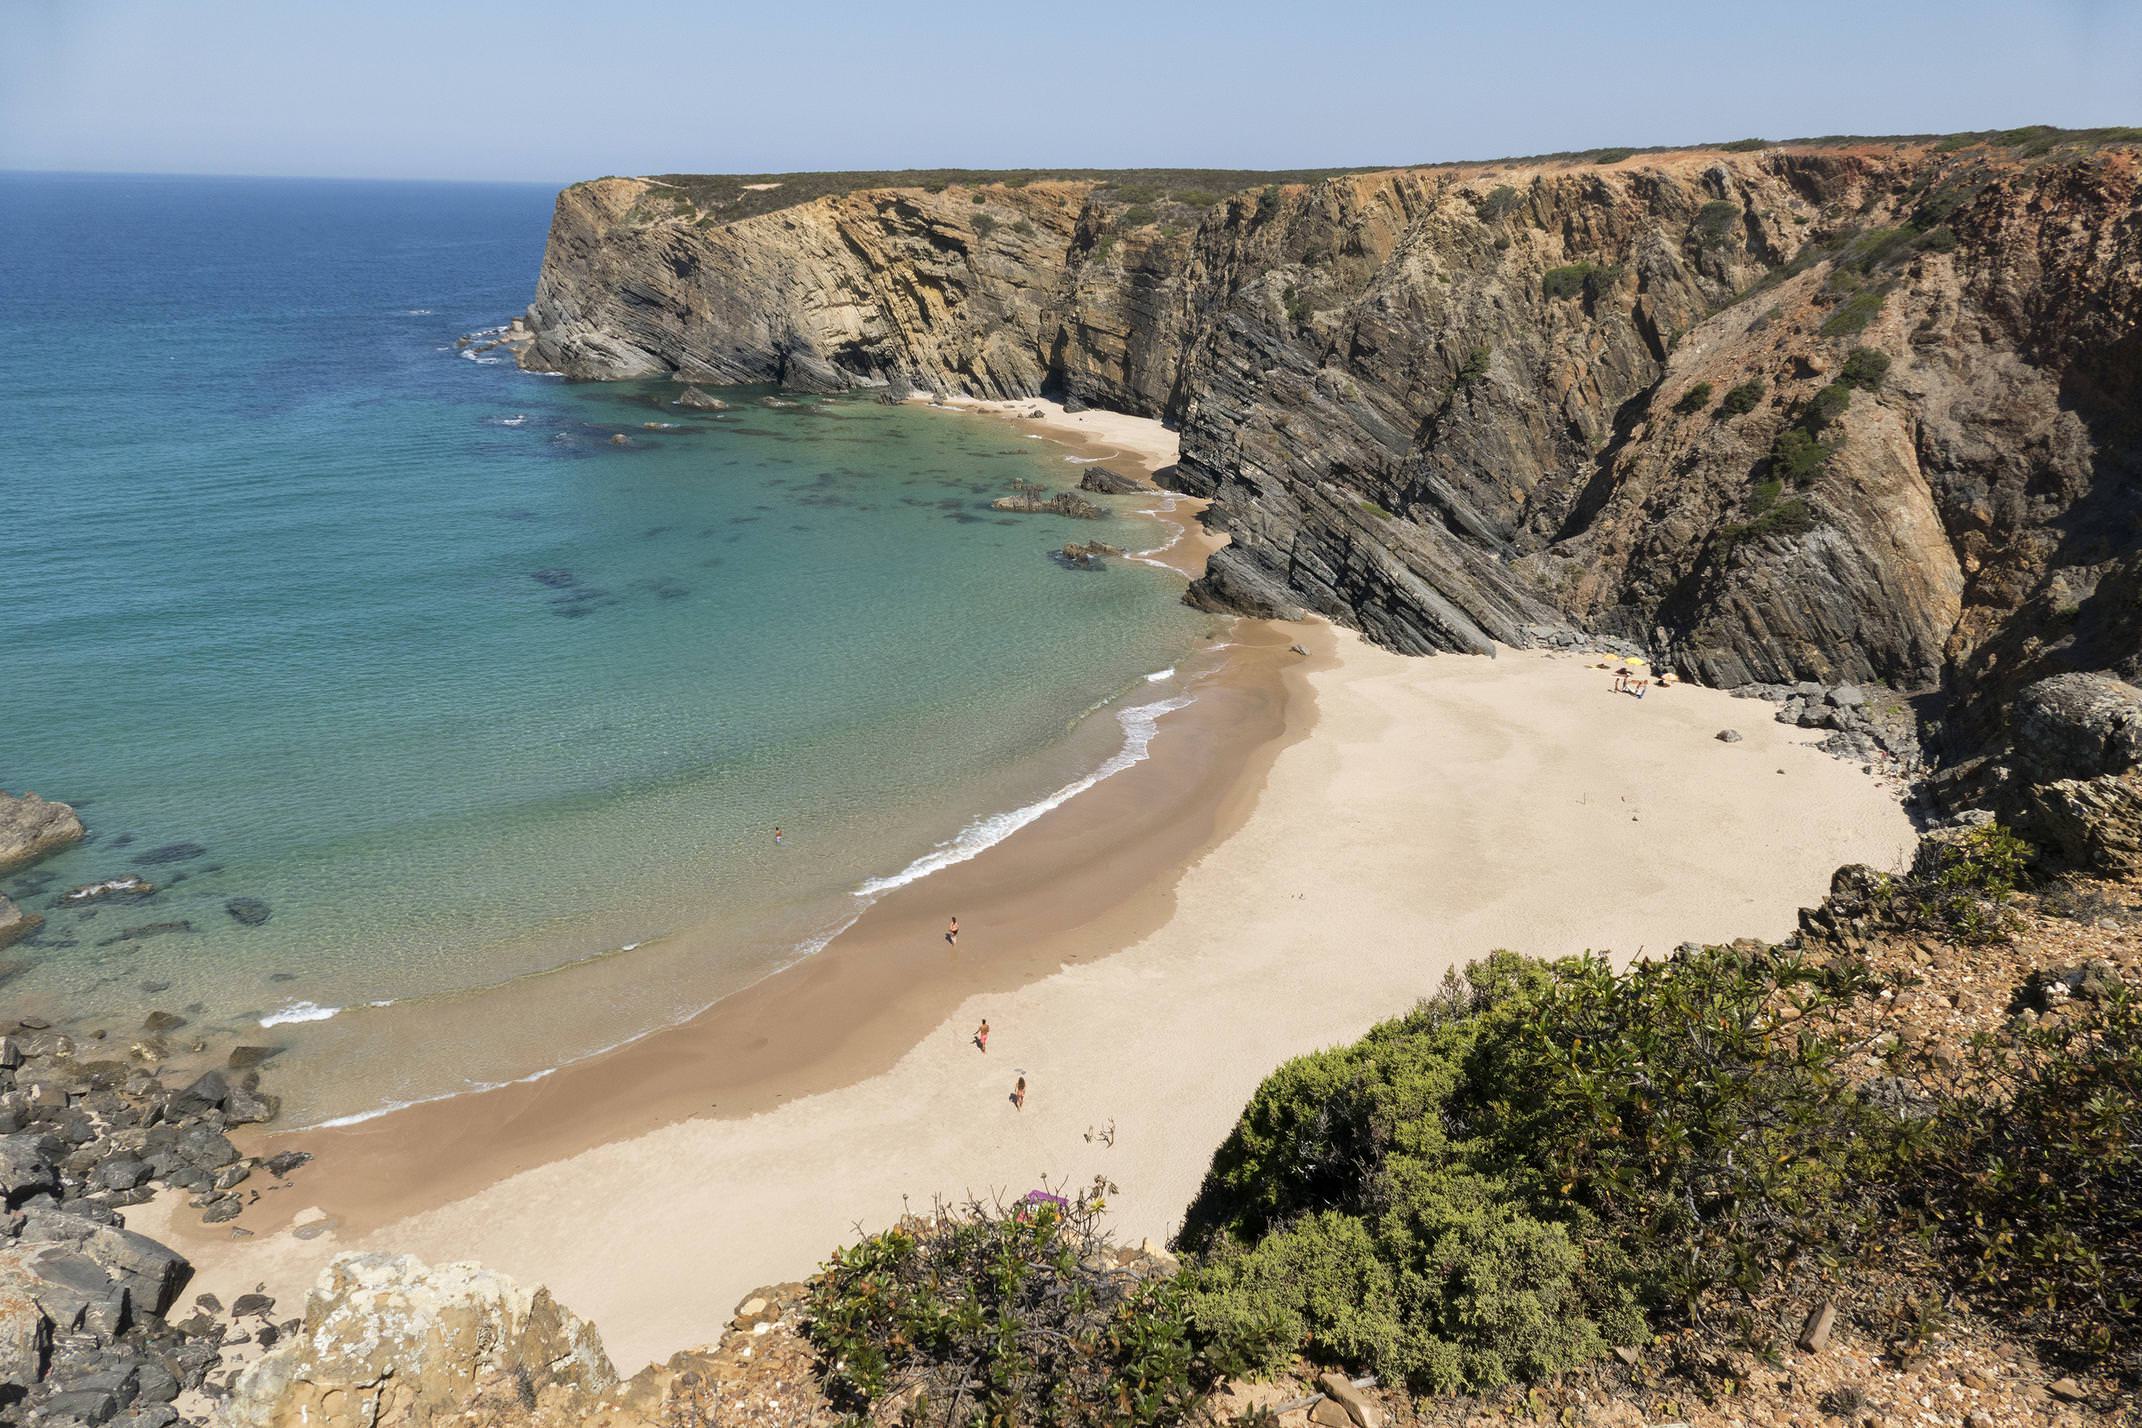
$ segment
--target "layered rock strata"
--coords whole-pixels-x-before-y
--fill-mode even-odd
[[[1166,419],[1182,430],[1177,486],[1215,498],[1209,518],[1232,536],[1192,598],[1220,609],[1323,612],[1401,651],[1481,650],[1582,636],[1627,638],[1707,684],[1869,683],[1959,695],[1950,721],[1960,743],[1994,737],[2000,705],[2031,680],[2073,669],[2136,669],[2142,638],[2142,452],[2142,212],[2135,151],[2119,144],[1916,142],[1802,145],[1387,171],[1253,189],[1212,202],[1132,201],[1104,180],[851,190],[725,223],[695,210],[684,188],[629,178],[575,185],[560,196],[523,361],[570,375],[778,383],[818,392],[891,383],[998,398],[1040,394]]]

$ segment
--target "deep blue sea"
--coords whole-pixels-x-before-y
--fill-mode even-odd
[[[532,1073],[690,1013],[819,944],[884,885],[971,852],[1068,787],[1129,761],[1181,691],[1165,672],[1212,632],[1167,570],[1131,563],[1078,572],[1050,559],[1065,539],[1096,537],[1137,550],[1165,535],[1133,502],[1104,524],[990,511],[1014,477],[1071,485],[1081,470],[1062,449],[994,418],[849,399],[776,404],[739,390],[724,414],[679,411],[668,384],[577,384],[529,374],[456,340],[518,314],[532,293],[554,194],[538,187],[0,173],[0,785],[75,803],[92,831],[86,844],[0,885],[48,925],[5,953],[7,1002],[128,1035],[149,1006],[177,1011],[210,1038],[283,1042],[293,1121],[319,1120]],[[467,1036],[414,1048],[393,1030],[401,1007],[461,1007]],[[59,906],[68,887],[131,872],[159,886],[147,900]],[[659,957],[662,934],[715,924],[718,957]]]

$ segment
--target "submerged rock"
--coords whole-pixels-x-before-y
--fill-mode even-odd
[[[238,897],[227,900],[225,910],[236,921],[245,926],[259,926],[270,920],[271,912],[268,904],[259,898]]]
[[[164,865],[196,859],[206,853],[207,849],[201,844],[190,842],[178,842],[159,846],[137,856],[134,860],[138,865]]]
[[[5,947],[34,933],[44,923],[41,915],[23,910],[4,895],[0,895],[0,947]]]
[[[727,402],[708,393],[697,387],[688,386],[670,403],[674,406],[691,409],[717,411],[727,410],[729,406]]]

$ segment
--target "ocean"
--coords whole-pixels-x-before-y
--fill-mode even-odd
[[[1080,465],[1011,422],[857,398],[787,400],[739,389],[721,414],[677,409],[671,384],[576,384],[518,371],[504,355],[456,343],[521,311],[533,290],[554,193],[534,187],[0,173],[0,563],[0,785],[74,803],[91,837],[0,887],[48,922],[37,937],[0,952],[0,1000],[125,1042],[151,1007],[187,1018],[175,1037],[276,1045],[288,1124],[315,1124],[535,1074],[680,1019],[822,945],[880,891],[967,856],[1140,755],[1157,722],[1193,694],[1172,671],[1216,632],[1167,570],[1130,561],[1079,571],[1051,557],[1068,538],[1153,547],[1168,529],[1126,500],[1102,523],[991,511],[1014,478],[1071,486]],[[154,882],[152,897],[62,906],[66,889],[129,873]],[[720,956],[662,956],[665,932],[716,925]]]

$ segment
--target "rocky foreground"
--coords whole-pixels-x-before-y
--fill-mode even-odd
[[[255,1294],[226,1307],[204,1296],[187,1305],[183,1293],[192,1269],[178,1252],[127,1228],[124,1210],[163,1195],[178,1196],[208,1224],[227,1222],[309,1159],[291,1150],[262,1160],[241,1153],[226,1132],[273,1119],[279,1103],[262,1088],[259,1067],[271,1048],[232,1047],[222,1067],[203,1069],[208,1046],[179,1035],[185,1020],[154,1011],[131,1037],[102,1028],[66,1033],[33,1016],[0,1022],[0,1421],[162,1428],[184,1417],[203,1422],[229,1381],[218,1369],[228,1352],[243,1344],[269,1344],[297,1322],[273,1323],[273,1301]],[[21,867],[84,837],[81,821],[66,804],[0,792],[0,866]],[[138,877],[83,891],[88,897],[133,894]],[[11,905],[0,899],[0,930]]]
[[[1955,697],[1937,729],[1950,759],[1997,739],[2005,702],[2031,680],[2072,669],[2135,669],[2142,638],[2136,407],[2142,396],[2142,174],[2131,137],[2036,130],[1929,140],[1769,144],[1352,173],[1293,183],[1239,175],[1230,194],[1211,175],[953,176],[911,187],[762,184],[738,207],[732,182],[681,176],[584,182],[560,194],[523,361],[571,375],[781,383],[806,392],[885,384],[997,398],[1042,393],[1169,421],[1183,436],[1175,485],[1215,498],[1209,519],[1232,536],[1193,595],[1220,609],[1321,612],[1403,652],[1523,646],[1576,631],[1635,640],[1682,675],[1715,685],[1870,684]]]

